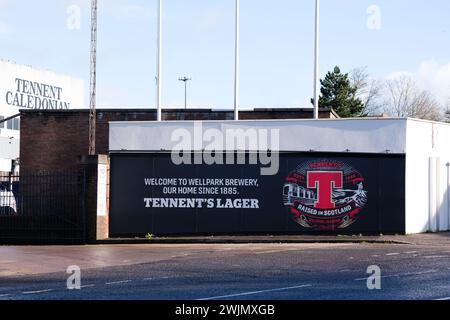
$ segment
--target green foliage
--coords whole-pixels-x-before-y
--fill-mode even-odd
[[[361,117],[364,110],[364,104],[357,96],[357,92],[358,90],[356,86],[352,85],[348,74],[343,74],[338,66],[336,66],[333,71],[328,72],[324,80],[321,80],[321,96],[319,102],[319,107],[332,108],[341,118]]]

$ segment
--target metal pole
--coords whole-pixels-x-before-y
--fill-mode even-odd
[[[89,124],[89,155],[96,155],[96,122],[97,118],[96,113],[96,89],[97,73],[96,69],[97,61],[97,13],[98,5],[97,0],[91,0],[91,40],[90,63],[90,101]]]
[[[0,121],[0,126],[3,127],[3,123],[5,123],[10,120],[14,119],[18,117],[20,117],[21,114],[20,113],[15,115],[14,115],[10,117],[5,118],[1,120]]]
[[[162,102],[161,104],[162,96],[162,31],[163,33],[162,17],[163,9],[162,0],[158,0],[158,8],[157,31],[157,75],[156,79],[157,83],[157,90],[156,94],[157,96],[156,100],[157,106],[157,121],[162,121]]]
[[[240,61],[239,56],[240,32],[240,0],[236,0],[236,4],[235,27],[235,68],[234,91],[234,120],[239,120],[239,65]]]
[[[185,110],[187,110],[187,81],[184,81],[185,89]]]
[[[447,202],[448,220],[448,226],[447,230],[450,231],[450,192],[447,192]],[[446,164],[447,170],[447,186],[450,186],[450,163],[448,163]]]
[[[320,0],[315,0],[315,42],[314,65],[314,119],[319,119],[319,92],[320,88],[319,67],[319,50],[320,18]]]

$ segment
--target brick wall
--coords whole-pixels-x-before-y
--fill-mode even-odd
[[[21,130],[20,159],[21,173],[25,174],[43,171],[56,171],[77,169],[80,165],[79,157],[88,154],[88,110],[50,111],[36,110],[21,110]],[[97,115],[96,145],[98,154],[107,154],[109,149],[109,121],[156,121],[156,114],[155,110],[98,110]],[[245,120],[268,119],[298,119],[313,118],[312,110],[304,109],[256,109],[252,111],[241,111],[240,119]],[[233,120],[233,112],[229,111],[200,110],[166,110],[163,114],[163,120]],[[321,110],[320,118],[336,118],[334,112],[329,110]]]

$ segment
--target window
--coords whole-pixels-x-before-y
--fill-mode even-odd
[[[15,118],[14,120],[13,118],[13,130],[15,130],[19,131],[20,129],[20,122],[19,118]]]
[[[4,128],[10,130],[14,130],[19,131],[20,129],[20,120],[19,118],[15,118],[7,121],[6,123],[0,124],[0,128]],[[5,119],[3,117],[1,118]]]
[[[4,122],[1,122],[3,119],[4,121],[4,116],[1,116],[0,114],[0,130],[1,129],[5,128],[4,127]]]

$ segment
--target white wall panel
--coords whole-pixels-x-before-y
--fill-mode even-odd
[[[224,122],[220,121],[192,122],[110,122],[110,150],[117,151],[125,150],[132,151],[149,151],[172,150],[177,143],[171,139],[173,134],[176,130],[184,130],[194,137],[195,133],[195,126],[202,126],[201,132],[211,129],[215,129],[221,132],[231,129],[241,129],[245,131],[250,129],[263,130],[279,130],[280,142],[279,151],[298,151],[335,152],[382,153],[387,152],[401,154],[405,153],[406,147],[406,119],[378,119],[344,120],[289,120]],[[209,142],[203,142],[201,146],[197,146],[194,150],[199,150],[207,146]],[[271,146],[270,150],[275,150],[275,146]]]

